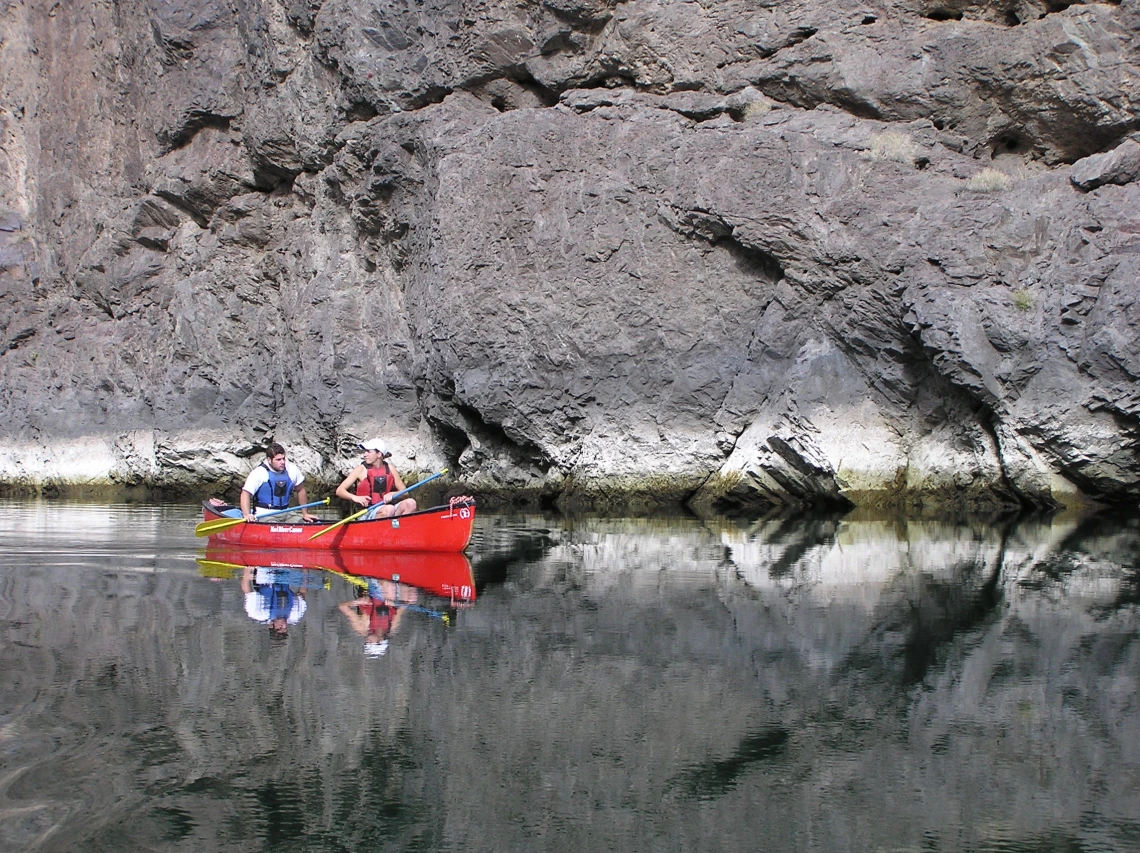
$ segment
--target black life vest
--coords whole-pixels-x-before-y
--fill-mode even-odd
[[[383,462],[378,468],[366,468],[366,477],[357,483],[356,492],[357,496],[371,496],[374,503],[383,498],[384,494],[393,490],[394,482],[387,462]]]

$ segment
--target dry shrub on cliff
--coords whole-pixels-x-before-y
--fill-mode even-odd
[[[967,182],[967,189],[977,192],[1000,192],[1009,189],[1012,183],[1010,176],[1005,173],[993,168],[988,168],[971,177]]]
[[[888,131],[880,134],[873,134],[870,138],[869,156],[872,161],[890,161],[908,164],[914,164],[916,153],[916,146],[910,136],[902,133]]]
[[[758,118],[772,111],[772,105],[769,101],[756,100],[746,104],[743,110],[743,116],[745,120]]]

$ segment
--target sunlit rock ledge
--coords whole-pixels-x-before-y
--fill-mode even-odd
[[[1023,508],[1008,488],[1008,474],[996,450],[987,460],[950,442],[929,441],[907,451],[897,433],[853,423],[813,436],[816,467],[789,463],[765,446],[747,447],[747,435],[734,454],[718,468],[717,458],[692,435],[683,440],[639,444],[616,438],[598,445],[595,456],[574,466],[572,475],[526,468],[511,459],[482,456],[473,462],[471,449],[456,462],[419,432],[403,437],[392,431],[393,460],[408,483],[448,467],[448,488],[468,490],[494,504],[542,505],[572,510],[637,511],[686,506],[705,516],[726,510],[758,512],[782,507],[848,510],[855,507],[917,515],[945,512],[1004,512]],[[0,443],[0,491],[10,494],[114,493],[118,489],[156,490],[169,495],[195,497],[205,493],[233,491],[251,468],[265,457],[260,442],[236,439],[221,431],[195,430],[177,434],[137,430],[118,434],[89,434],[65,441],[8,441]],[[282,438],[290,457],[305,473],[310,489],[332,489],[360,459],[352,436],[338,454],[327,457],[301,442]],[[1095,505],[1069,482],[1037,465],[1038,503],[1053,508],[1086,508]]]

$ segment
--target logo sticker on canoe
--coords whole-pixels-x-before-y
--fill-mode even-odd
[[[270,527],[270,533],[299,533],[303,532],[303,528],[296,526],[284,526],[274,525]]]
[[[400,523],[398,519],[394,518],[392,520],[392,528],[398,528],[400,527]]]

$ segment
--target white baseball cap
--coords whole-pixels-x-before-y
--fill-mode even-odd
[[[361,442],[359,445],[360,449],[377,451],[383,456],[389,455],[386,449],[385,443],[380,438],[372,438]]]
[[[388,649],[389,642],[385,640],[375,643],[364,643],[364,652],[367,657],[380,657],[384,655]]]

